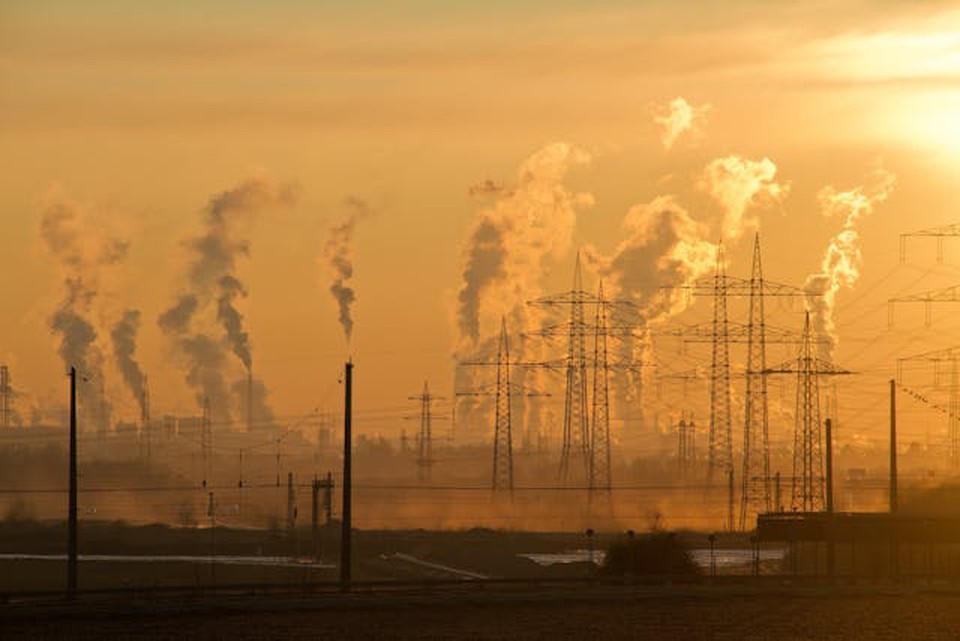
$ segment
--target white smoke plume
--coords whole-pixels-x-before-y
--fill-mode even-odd
[[[709,241],[710,229],[696,220],[670,195],[658,197],[648,203],[633,206],[626,215],[622,224],[625,237],[610,256],[604,256],[591,247],[585,254],[602,278],[614,297],[628,300],[636,305],[637,318],[628,320],[645,328],[664,322],[685,309],[690,301],[689,295],[679,287],[690,284],[711,273],[715,265],[715,245]],[[616,399],[623,404],[622,414],[630,414],[629,405],[635,401],[640,391],[642,377],[630,375],[614,378]],[[649,354],[649,336],[620,341],[620,359],[644,362]]]
[[[759,222],[754,213],[756,207],[778,203],[787,195],[789,186],[776,180],[777,166],[767,158],[756,161],[733,155],[725,157],[715,159],[706,166],[700,178],[700,186],[718,202],[724,211],[721,226],[722,237],[725,241],[736,242],[744,233],[758,229]]]
[[[838,339],[835,324],[836,296],[841,289],[853,287],[859,281],[862,258],[858,226],[861,220],[873,213],[875,207],[886,200],[892,192],[896,181],[894,174],[882,168],[878,168],[869,175],[866,184],[847,191],[837,191],[833,186],[827,186],[819,192],[818,199],[822,215],[828,218],[843,218],[843,227],[830,241],[821,260],[820,271],[806,278],[805,287],[810,293],[807,297],[807,309],[811,312],[812,332],[820,338],[819,347],[821,357],[832,361]]]
[[[489,206],[481,210],[472,224],[463,251],[463,265],[458,295],[456,320],[461,350],[476,347],[484,334],[495,334],[503,315],[512,326],[519,327],[526,316],[526,301],[541,294],[541,282],[549,259],[562,259],[569,251],[578,210],[593,204],[592,195],[585,193],[571,193],[563,183],[569,169],[590,162],[589,154],[567,143],[557,142],[540,149],[523,162],[513,185],[505,186],[489,181],[470,192],[490,195],[494,200]]]
[[[354,255],[353,238],[357,222],[368,215],[370,210],[366,202],[355,196],[350,196],[344,201],[349,212],[329,228],[323,251],[323,256],[331,273],[332,281],[328,288],[338,307],[338,317],[347,343],[351,339],[354,322],[351,305],[356,301],[356,292],[350,284],[354,270]]]
[[[140,323],[140,311],[131,309],[125,311],[113,327],[111,331],[111,338],[113,349],[114,361],[132,395],[138,404],[142,416],[145,410],[144,375],[140,365],[135,357],[136,351],[136,341]]]
[[[661,142],[666,150],[670,150],[680,136],[687,132],[694,134],[700,134],[706,121],[707,114],[711,108],[711,104],[704,104],[700,106],[694,106],[682,97],[676,97],[667,103],[659,106],[653,120],[661,132]]]
[[[252,367],[252,353],[242,314],[235,305],[237,298],[246,296],[246,289],[238,276],[237,265],[239,259],[249,255],[249,224],[265,211],[291,206],[299,196],[295,185],[275,183],[261,176],[255,176],[241,181],[233,187],[213,196],[202,212],[202,233],[184,242],[188,252],[187,278],[175,303],[158,317],[158,325],[184,361],[186,382],[193,389],[199,406],[208,398],[213,416],[219,421],[230,421],[230,393],[226,382],[230,372],[226,354],[232,353],[249,373]]]
[[[50,317],[50,328],[60,338],[58,352],[66,368],[76,367],[79,375],[92,384],[81,387],[80,402],[81,420],[102,430],[110,426],[110,405],[89,391],[102,389],[104,380],[104,350],[98,341],[97,318],[104,309],[103,299],[110,286],[118,265],[125,259],[129,243],[108,235],[93,217],[90,210],[55,193],[41,216],[40,232],[47,249],[60,268],[63,285],[62,299]]]

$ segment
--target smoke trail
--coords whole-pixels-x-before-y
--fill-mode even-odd
[[[202,230],[200,235],[185,242],[188,253],[187,278],[174,304],[158,317],[158,326],[184,361],[186,382],[194,390],[198,405],[209,399],[216,420],[230,420],[230,396],[227,383],[228,369],[227,353],[233,353],[248,372],[252,364],[252,352],[248,333],[244,329],[244,318],[235,305],[236,298],[246,296],[246,290],[236,271],[239,259],[249,255],[249,224],[265,210],[289,207],[297,198],[297,188],[289,184],[276,184],[260,175],[243,180],[233,187],[214,195],[202,212]]]
[[[707,114],[711,108],[710,103],[695,107],[682,97],[677,97],[667,103],[658,107],[657,113],[654,117],[654,121],[661,131],[661,142],[666,150],[670,150],[680,136],[688,131],[694,134],[698,134],[705,123]]]
[[[836,297],[840,289],[853,287],[859,279],[862,256],[859,245],[860,237],[858,225],[861,220],[872,213],[875,206],[887,200],[895,185],[895,176],[884,168],[879,168],[870,173],[867,186],[859,186],[849,191],[839,192],[832,186],[827,186],[819,192],[818,197],[822,215],[829,218],[843,217],[843,227],[829,242],[822,259],[819,272],[809,275],[804,286],[810,293],[807,298],[807,309],[811,311],[812,328],[816,335],[824,339],[819,342],[820,357],[832,360],[838,340],[835,324]]]
[[[789,186],[776,181],[777,166],[766,157],[757,162],[734,155],[725,157],[715,159],[706,166],[701,176],[700,186],[709,193],[723,207],[723,217],[721,226],[722,238],[726,241],[736,241],[746,232],[758,228],[757,218],[748,216],[748,210],[751,206],[776,203],[786,196]]]
[[[102,299],[116,268],[126,258],[128,243],[103,233],[103,227],[94,223],[89,211],[77,204],[55,194],[41,216],[40,233],[49,253],[57,262],[62,274],[63,294],[61,301],[49,319],[50,328],[59,338],[58,352],[66,368],[75,367],[82,376],[102,387],[104,379],[103,350],[99,344],[95,318],[102,309]],[[106,430],[110,424],[110,406],[104,399],[95,402],[86,394],[81,394],[80,412],[83,422]]]
[[[138,404],[142,416],[145,410],[144,376],[139,363],[135,360],[136,344],[136,339],[140,324],[140,312],[136,310],[126,310],[111,331],[111,337],[115,362],[129,390]]]
[[[345,202],[349,211],[346,216],[332,226],[328,231],[326,243],[323,250],[323,255],[331,272],[333,280],[329,286],[329,290],[338,306],[338,318],[348,344],[351,338],[354,323],[351,308],[356,299],[355,290],[348,284],[353,275],[353,239],[356,222],[369,214],[369,206],[361,199],[351,195]]]
[[[590,161],[588,153],[566,143],[557,142],[540,149],[522,163],[513,186],[503,187],[491,181],[486,182],[483,189],[473,187],[472,192],[492,195],[496,198],[491,205],[478,213],[463,249],[463,265],[457,301],[457,325],[460,347],[466,349],[476,346],[482,337],[482,326],[498,327],[501,315],[521,321],[527,316],[525,301],[539,295],[547,259],[560,259],[569,251],[577,210],[592,205],[593,199],[589,193],[571,193],[562,183],[570,169]]]
[[[246,292],[241,282],[231,275],[226,275],[220,279],[219,284],[221,293],[217,301],[217,319],[225,330],[227,343],[232,351],[241,361],[248,372],[252,366],[252,357],[248,333],[243,330],[243,317],[233,304],[234,299],[238,296],[246,297]]]

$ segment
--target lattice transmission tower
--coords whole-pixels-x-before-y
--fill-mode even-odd
[[[759,234],[755,234],[752,270],[749,280],[726,275],[723,245],[718,243],[715,273],[713,277],[699,280],[689,288],[695,296],[713,296],[713,323],[674,331],[686,341],[709,341],[712,347],[710,375],[710,421],[708,431],[708,481],[714,483],[727,482],[728,492],[730,471],[734,470],[731,397],[730,343],[742,342],[747,344],[746,391],[741,476],[740,520],[735,520],[734,509],[728,509],[728,527],[732,529],[737,525],[744,529],[748,512],[755,509],[769,509],[772,499],[772,482],[769,459],[769,427],[766,371],[766,345],[770,343],[797,343],[799,338],[795,332],[770,327],[766,322],[764,299],[768,297],[807,297],[809,292],[791,285],[769,281],[763,277]],[[728,315],[728,298],[747,297],[749,304],[748,322],[743,324],[730,321]],[[736,504],[730,495],[727,506]]]
[[[573,289],[567,292],[538,299],[529,304],[570,312],[567,321],[561,325],[548,325],[527,335],[549,339],[562,337],[566,342],[566,353],[561,362],[546,362],[530,365],[556,371],[560,365],[565,376],[564,420],[558,475],[562,483],[569,483],[575,479],[584,479],[590,491],[607,490],[611,487],[610,451],[609,376],[611,371],[639,372],[640,363],[610,361],[607,340],[612,337],[634,337],[639,328],[639,322],[621,319],[611,322],[612,316],[619,311],[631,310],[636,317],[636,307],[630,301],[606,299],[601,283],[596,296],[583,288],[579,254],[575,264]],[[588,306],[596,306],[595,322],[587,323],[585,311]],[[592,394],[588,397],[588,370],[592,370]],[[589,339],[593,340],[593,354],[588,358],[587,345]]]
[[[937,243],[936,258],[937,263],[943,263],[943,242],[945,238],[960,237],[960,222],[948,225],[924,229],[918,231],[900,234],[900,263],[906,262],[907,244],[907,240],[912,237],[919,237],[936,238]]]
[[[433,416],[432,403],[440,398],[429,393],[428,381],[424,381],[422,394],[408,397],[408,400],[418,401],[420,405],[419,420],[420,424],[417,439],[417,455],[416,460],[418,481],[422,483],[428,483],[432,481],[432,470],[436,461],[433,454],[433,443],[432,422]]]
[[[759,232],[755,237],[750,285],[748,327],[748,344],[745,377],[745,395],[741,479],[741,500],[738,530],[746,530],[748,512],[769,512],[772,507],[772,493],[770,467],[768,402],[766,364],[766,332],[763,289],[763,276]]]
[[[506,328],[505,319],[501,319],[501,330],[498,345],[495,398],[495,420],[492,477],[492,488],[496,491],[513,491],[514,483],[512,415],[509,340]]]
[[[610,491],[612,483],[609,398],[609,363],[607,345],[608,324],[606,303],[602,281],[599,286],[594,336],[594,347],[593,390],[591,420],[588,484],[591,491],[599,490]]]
[[[809,310],[805,315],[801,345],[796,359],[767,370],[767,374],[795,374],[797,380],[791,501],[791,507],[794,511],[811,512],[822,511],[825,507],[823,445],[823,428],[820,409],[820,378],[824,376],[848,375],[850,372],[816,356],[815,341],[811,328]]]
[[[496,361],[481,360],[459,362],[459,366],[484,366],[496,368],[496,378],[492,390],[483,388],[472,390],[455,391],[455,395],[459,397],[493,396],[495,401],[494,418],[492,481],[492,489],[496,492],[507,491],[512,493],[514,486],[513,434],[513,399],[517,397],[543,397],[551,394],[527,389],[513,383],[511,379],[511,371],[513,367],[541,367],[540,363],[515,362],[510,359],[509,338],[505,318],[501,318],[501,324]]]
[[[960,368],[957,363],[960,359],[960,347],[952,347],[899,358],[897,362],[897,382],[903,384],[903,365],[913,362],[931,363],[933,367],[933,386],[940,387],[943,373],[943,364],[949,364],[949,394],[948,407],[946,411],[949,460],[950,466],[955,469],[960,467]]]

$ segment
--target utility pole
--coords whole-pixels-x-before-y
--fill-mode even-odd
[[[10,379],[9,369],[7,365],[0,365],[0,429],[5,429],[11,426],[12,422],[11,418],[12,412],[12,391]]]
[[[344,414],[343,486],[342,491],[342,504],[340,566],[340,584],[343,591],[349,591],[351,580],[351,525],[352,512],[351,508],[352,472],[352,376],[353,364],[349,360],[345,365],[344,385],[345,391]]]
[[[145,455],[148,460],[152,457],[152,441],[150,411],[150,399],[148,383],[148,377],[144,374],[142,377],[142,387],[140,403],[141,407],[141,432],[145,447]]]
[[[68,598],[76,598],[78,583],[78,499],[77,456],[77,419],[76,386],[77,373],[75,367],[71,367],[70,372],[69,459],[69,488],[68,511],[68,545],[67,584]]]
[[[201,429],[202,479],[202,487],[206,489],[208,482],[208,478],[210,474],[210,464],[212,441],[212,434],[209,398],[204,398],[203,413]]]
[[[897,459],[896,402],[896,381],[891,379],[889,383],[890,391],[890,407],[889,411],[890,433],[890,450],[889,454],[890,458],[889,469],[890,476],[889,483],[889,510],[892,515],[898,513],[898,482]]]
[[[295,530],[297,513],[296,502],[296,498],[294,484],[294,477],[293,472],[288,472],[287,483],[287,527],[288,535],[292,536]]]

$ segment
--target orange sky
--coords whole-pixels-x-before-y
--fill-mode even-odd
[[[511,186],[525,162],[553,143],[564,142],[584,155],[557,181],[571,194],[590,194],[576,208],[568,241],[557,245],[525,287],[546,292],[568,287],[575,250],[589,245],[608,257],[626,237],[623,220],[630,208],[670,194],[716,239],[724,209],[704,185],[704,169],[717,158],[770,159],[781,194],[746,205],[764,236],[767,277],[799,284],[814,271],[843,220],[823,217],[817,195],[828,184],[843,192],[865,184],[879,165],[897,177],[891,196],[858,224],[863,278],[838,293],[838,362],[863,374],[841,384],[849,438],[879,436],[884,418],[878,403],[897,356],[953,345],[960,329],[948,307],[936,310],[933,329],[924,328],[922,310],[903,309],[888,329],[885,302],[888,296],[953,284],[960,278],[960,242],[946,242],[946,265],[935,265],[932,242],[913,241],[908,265],[897,265],[898,233],[954,221],[960,172],[960,14],[947,3],[741,3],[721,7],[705,3],[549,3],[494,3],[455,9],[433,2],[336,7],[329,3],[189,3],[133,9],[121,2],[4,3],[0,11],[0,245],[4,261],[1,274],[0,353],[31,403],[63,396],[63,368],[48,321],[62,296],[61,274],[40,236],[40,219],[49,203],[64,198],[82,204],[98,230],[130,240],[127,259],[105,279],[97,320],[104,341],[112,314],[133,307],[143,312],[137,356],[150,377],[155,413],[198,411],[182,370],[155,322],[182,289],[187,259],[182,242],[201,233],[201,214],[210,197],[253,175],[299,186],[296,204],[267,212],[249,227],[250,253],[236,269],[250,296],[239,302],[253,345],[255,371],[267,384],[276,413],[284,418],[338,405],[337,372],[346,353],[322,255],[328,227],[348,212],[343,201],[352,194],[372,209],[355,230],[355,355],[359,408],[403,408],[427,378],[435,391],[449,396],[465,244],[479,214],[492,200],[467,196],[470,186],[489,180]],[[678,95],[704,110],[695,127],[665,149],[655,117]],[[941,418],[908,405],[916,420],[905,428],[913,438],[942,438]],[[119,419],[135,419],[135,405],[112,366],[106,374]],[[730,273],[747,276],[749,242],[730,243]],[[646,408],[667,418],[684,402],[668,390]],[[710,311],[700,302],[676,321],[705,320]],[[399,423],[371,422],[364,429],[393,433]],[[683,365],[706,360],[707,352],[692,347]],[[484,336],[496,331],[488,315],[480,328]],[[691,403],[704,416],[705,395]],[[658,359],[676,361],[666,346]],[[769,360],[787,356],[777,347]]]

